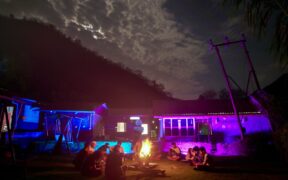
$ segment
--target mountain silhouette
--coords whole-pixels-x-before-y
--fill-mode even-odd
[[[138,74],[120,64],[115,63],[102,57],[82,46],[80,41],[73,40],[57,30],[54,26],[31,19],[16,19],[12,17],[8,17],[0,16],[0,23],[1,30],[0,37],[0,87],[21,96],[35,99],[41,102],[55,104],[60,103],[65,104],[81,102],[105,102],[111,107],[152,107],[152,100],[167,99],[171,98],[168,93],[164,92],[163,86],[153,81],[148,80],[138,73]]]

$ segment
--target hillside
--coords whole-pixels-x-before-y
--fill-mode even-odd
[[[69,102],[105,102],[112,107],[150,107],[153,100],[169,98],[160,85],[151,82],[139,75],[137,75],[130,70],[105,59],[97,54],[82,47],[80,42],[75,42],[58,31],[52,26],[37,22],[35,20],[17,19],[5,17],[0,17],[0,25],[1,29],[0,38],[0,88],[6,89],[18,95],[35,99],[41,102],[55,103],[59,102],[69,104]]]

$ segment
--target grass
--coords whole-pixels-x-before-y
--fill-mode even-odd
[[[270,179],[288,179],[288,168],[281,166],[277,166],[273,163],[254,162],[250,161],[241,162],[237,159],[230,159],[228,163],[225,163],[225,160],[221,160],[222,162],[212,170],[208,172],[206,171],[199,171],[192,169],[194,168],[187,163],[178,161],[171,161],[164,159],[157,161],[152,161],[158,164],[156,168],[166,170],[166,176],[150,176],[141,172],[128,170],[126,174],[127,180],[138,179],[146,180],[151,179],[176,179],[190,180],[193,179],[202,180],[225,179],[251,179],[255,180]],[[44,155],[31,159],[25,163],[25,173],[26,179],[34,180],[35,179],[48,180],[67,179],[71,180],[82,179],[84,180],[89,179],[100,180],[105,178],[103,177],[94,177],[90,178],[82,176],[79,172],[75,170],[72,162],[73,156],[50,156]],[[10,169],[10,173],[6,171],[5,175],[11,173],[11,177],[17,173],[17,169]],[[128,164],[132,163],[132,161],[128,160]]]

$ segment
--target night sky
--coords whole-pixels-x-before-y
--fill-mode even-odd
[[[166,90],[172,93],[173,97],[184,99],[195,99],[204,91],[210,89],[219,90],[225,88],[222,72],[216,56],[215,51],[211,50],[208,42],[211,38],[215,43],[224,42],[224,37],[228,36],[231,40],[237,40],[241,38],[241,34],[245,33],[248,41],[247,45],[261,85],[263,88],[280,76],[282,72],[275,59],[269,52],[269,38],[260,41],[251,32],[245,23],[243,14],[232,7],[222,5],[222,0],[193,1],[189,0],[40,0],[0,0],[0,14],[5,15],[13,14],[17,18],[35,18],[54,25],[65,34],[81,41],[84,46],[115,62],[120,62],[131,69],[142,71],[144,76],[163,84]],[[222,49],[223,55],[228,72],[244,89],[248,76],[243,49],[239,46],[233,46]]]

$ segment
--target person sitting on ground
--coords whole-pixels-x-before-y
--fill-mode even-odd
[[[192,159],[193,155],[193,148],[189,148],[185,157],[186,162],[187,161],[190,161]]]
[[[198,146],[196,146],[192,148],[189,148],[187,154],[185,158],[186,161],[189,161],[190,165],[194,166],[195,165],[200,162],[199,157],[199,150]]]
[[[195,169],[198,170],[208,170],[211,166],[211,159],[206,151],[205,147],[201,147],[199,148],[199,152],[200,162],[198,163],[196,163]]]
[[[123,166],[123,153],[121,153],[121,146],[117,146],[117,144],[113,149],[108,156],[106,161],[105,172],[105,179],[110,180],[116,180],[114,179],[120,180],[125,179],[125,166]]]
[[[174,143],[173,141],[172,146],[169,150],[167,159],[168,158],[170,160],[180,160],[181,156],[181,151],[179,147],[177,146],[175,142]]]
[[[124,150],[122,146],[122,142],[121,141],[117,141],[119,142],[114,146],[110,148],[110,152],[114,151],[114,150],[116,147],[119,148],[119,152],[123,154],[124,154]]]
[[[95,152],[96,142],[97,141],[91,141],[89,145],[86,149],[86,151],[87,151],[89,155],[94,153]]]
[[[82,167],[81,169],[81,173],[83,176],[96,177],[101,175],[104,170],[105,162],[104,156],[101,153],[103,152],[98,150],[91,154],[89,155],[84,162]]]
[[[74,166],[75,164],[76,169],[80,170],[84,162],[89,155],[93,154],[93,153],[95,150],[96,145],[96,141],[91,141],[93,142],[86,143],[83,149],[79,151],[74,160],[73,161]]]

